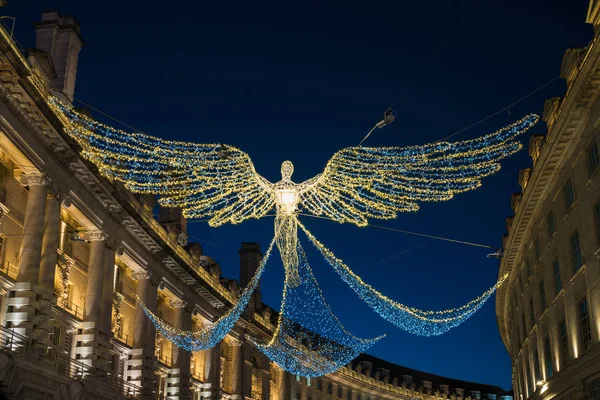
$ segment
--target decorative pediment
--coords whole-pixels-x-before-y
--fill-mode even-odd
[[[530,157],[532,158],[533,164],[535,166],[540,155],[545,142],[545,136],[541,135],[532,135],[529,142],[528,147],[528,152]]]
[[[571,48],[566,50],[565,54],[564,54],[561,66],[561,78],[565,79],[569,88],[576,77],[579,71],[579,66],[580,66],[584,56],[585,49],[579,48]]]
[[[542,118],[547,124],[548,131],[550,131],[556,120],[558,116],[558,112],[561,102],[562,98],[558,97],[552,97],[554,98],[547,99],[544,104],[544,109],[543,113]]]
[[[523,192],[524,192],[529,181],[531,174],[531,168],[523,168],[525,169],[520,169],[519,172],[518,182],[521,187]]]

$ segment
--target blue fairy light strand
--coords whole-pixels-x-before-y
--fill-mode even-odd
[[[388,298],[366,283],[357,275],[340,259],[315,238],[313,234],[300,222],[299,227],[305,232],[312,244],[316,247],[326,260],[340,276],[361,299],[383,318],[405,331],[420,336],[438,336],[463,323],[485,304],[497,289],[506,280],[507,275],[501,278],[494,286],[477,298],[458,308],[436,311],[426,311],[404,305]]]
[[[243,291],[237,303],[224,315],[215,322],[199,331],[186,331],[178,329],[167,323],[149,310],[147,306],[138,298],[139,305],[161,334],[177,346],[185,350],[194,352],[209,349],[222,341],[231,330],[243,312],[256,288],[270,256],[275,242],[273,238],[255,274],[248,285]]]
[[[383,336],[372,339],[364,339],[358,338],[347,332],[327,304],[309,265],[303,247],[298,243],[298,252],[299,258],[298,271],[301,281],[300,285],[290,286],[286,279],[276,331],[269,342],[263,343],[252,337],[248,337],[268,358],[285,370],[295,375],[309,378],[321,376],[335,371],[346,364],[380,340]]]

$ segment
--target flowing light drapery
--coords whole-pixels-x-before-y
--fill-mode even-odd
[[[357,338],[345,330],[341,323],[335,316],[326,302],[308,263],[303,247],[298,243],[297,251],[299,258],[298,269],[301,285],[291,286],[285,283],[280,313],[276,330],[271,340],[267,343],[261,343],[254,338],[249,337],[265,355],[287,371],[293,374],[308,377],[317,377],[333,372],[346,364],[380,340],[383,336],[369,340]]]
[[[224,315],[215,322],[211,324],[199,331],[187,331],[178,329],[168,324],[149,310],[145,304],[138,299],[139,305],[155,326],[162,335],[179,347],[189,351],[197,351],[209,349],[221,342],[230,331],[243,312],[256,288],[273,249],[274,243],[273,239],[258,268],[248,285],[243,291],[237,303]]]
[[[412,334],[423,336],[435,336],[440,335],[461,324],[476,312],[492,295],[508,276],[504,276],[491,288],[475,299],[460,307],[451,309],[435,311],[426,311],[404,305],[393,300],[384,295],[366,283],[357,275],[340,259],[315,238],[313,234],[299,221],[299,225],[313,244],[321,253],[325,259],[358,296],[362,300],[383,318],[400,328]]]

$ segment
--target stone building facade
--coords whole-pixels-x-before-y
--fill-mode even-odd
[[[522,192],[513,194],[511,202],[514,214],[506,220],[508,234],[504,238],[504,250],[499,275],[510,274],[508,283],[501,286],[497,294],[496,309],[499,331],[512,360],[514,390],[516,399],[541,399],[600,400],[600,171],[600,46],[598,42],[600,30],[600,1],[590,1],[587,22],[594,25],[595,34],[587,48],[566,50],[561,67],[561,76],[567,83],[566,95],[546,100],[543,116],[547,126],[547,135],[532,135],[528,146],[533,166],[520,171],[519,180]]]
[[[78,57],[83,44],[76,19],[48,11],[37,27],[37,47],[24,55],[4,28],[0,28],[0,398],[17,399],[217,399],[306,400],[329,399],[360,400],[409,399],[436,400],[496,399],[502,389],[437,377],[397,366],[365,355],[331,375],[314,380],[301,379],[284,372],[244,339],[246,334],[267,338],[274,332],[277,313],[262,303],[259,292],[224,341],[209,350],[190,353],[175,347],[161,336],[136,304],[136,296],[168,323],[183,330],[197,329],[219,318],[238,299],[240,288],[246,285],[261,261],[259,244],[243,243],[240,252],[240,282],[223,278],[219,264],[205,253],[199,243],[188,243],[185,222],[179,210],[161,209],[157,214],[155,198],[135,195],[101,177],[94,166],[79,158],[77,146],[64,134],[62,125],[45,102],[51,92],[67,101],[73,101]]]

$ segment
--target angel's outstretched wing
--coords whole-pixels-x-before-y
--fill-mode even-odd
[[[274,205],[274,197],[269,188],[271,184],[257,173],[248,155],[237,148],[215,144],[199,144],[164,140],[140,133],[127,133],[102,124],[83,115],[55,98],[51,98],[50,104],[64,121],[66,132],[82,146],[82,156],[94,163],[104,177],[123,182],[125,187],[136,193],[150,193],[159,195],[159,203],[164,206],[182,208],[185,217],[208,217],[210,226],[218,226],[227,222],[238,223],[246,219],[263,217]]]
[[[519,150],[521,146],[516,137],[535,124],[538,119],[538,115],[529,115],[521,120],[494,133],[483,137],[454,143],[440,142],[419,146],[401,148],[397,147],[349,147],[337,152],[328,163],[323,173],[316,178],[301,184],[300,201],[306,210],[316,215],[324,215],[340,222],[349,222],[365,227],[368,218],[394,219],[398,212],[417,211],[421,202],[449,200],[457,193],[474,189],[480,186],[482,178],[494,173],[500,169],[499,161]]]

